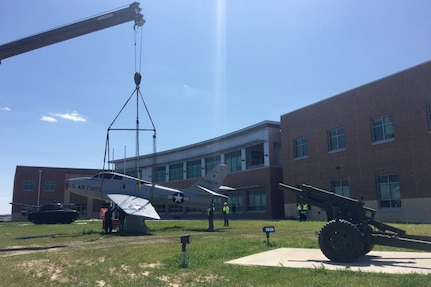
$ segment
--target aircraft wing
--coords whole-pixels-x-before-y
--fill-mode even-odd
[[[230,198],[226,195],[224,195],[213,191],[202,186],[198,185],[199,188],[211,194],[211,195],[225,198]]]
[[[126,213],[132,215],[146,217],[156,219],[161,219],[154,207],[149,200],[139,197],[122,194],[108,194],[107,196],[121,208]]]
[[[234,188],[229,186],[225,186],[223,185],[219,187],[219,190],[233,191],[237,190]]]

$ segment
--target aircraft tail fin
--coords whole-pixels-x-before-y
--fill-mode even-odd
[[[206,188],[199,185],[198,186],[199,188],[208,193],[214,196],[226,198],[229,198],[227,197],[229,196],[225,195],[218,193]]]
[[[202,192],[209,193],[214,196],[224,197],[227,198],[225,195],[215,192],[216,191],[223,187],[222,184],[229,171],[229,167],[224,164],[219,164],[213,169],[200,179],[194,184],[186,190],[194,192]]]

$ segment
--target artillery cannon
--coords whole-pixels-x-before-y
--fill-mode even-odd
[[[427,251],[431,251],[431,237],[423,236],[407,235],[405,230],[400,229],[374,220],[376,210],[364,206],[363,200],[358,200],[343,196],[305,184],[298,188],[281,183],[279,188],[296,193],[299,202],[308,204],[325,210],[329,221],[322,227],[318,235],[318,241],[320,249],[325,256],[332,261],[337,262],[352,262],[371,251],[375,245],[380,245]]]

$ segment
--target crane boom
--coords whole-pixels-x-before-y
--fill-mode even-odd
[[[145,21],[142,14],[140,13],[141,9],[138,2],[134,2],[128,7],[120,10],[114,11],[81,21],[64,26],[38,34],[1,45],[0,46],[0,61],[7,58],[56,43],[93,32],[100,30],[130,21],[134,21],[136,26],[142,26]]]

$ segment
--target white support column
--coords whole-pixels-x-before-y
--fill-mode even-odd
[[[246,153],[246,149],[244,148],[242,148],[241,151],[242,166],[241,170],[244,171],[246,170],[246,160],[247,162]]]
[[[264,165],[265,167],[270,166],[270,156],[269,145],[269,141],[265,141],[263,145],[264,157]]]

